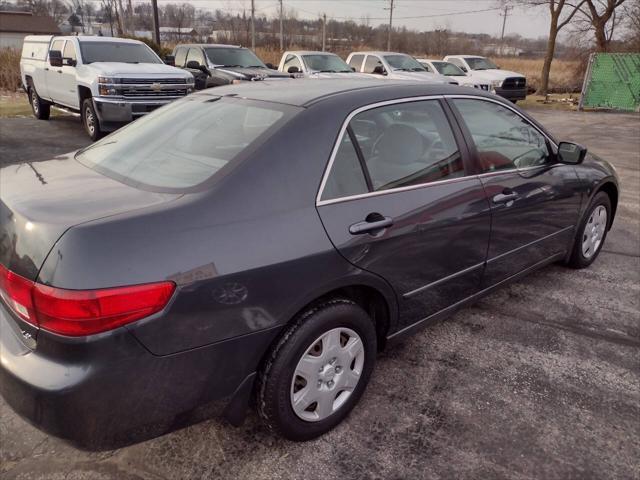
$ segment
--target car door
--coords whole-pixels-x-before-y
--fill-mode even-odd
[[[574,236],[574,228],[577,222],[581,200],[578,177],[573,166],[560,163],[556,161],[555,146],[545,134],[516,110],[501,103],[489,99],[471,98],[453,98],[449,100],[457,112],[469,139],[481,180],[491,204],[492,214],[491,238],[483,282],[483,286],[493,285],[554,256],[560,258],[568,249]]]
[[[378,274],[391,284],[399,298],[401,327],[426,318],[478,291],[489,240],[490,222],[489,205],[478,177],[466,175],[468,155],[465,145],[458,142],[459,130],[450,123],[446,105],[437,99],[413,99],[387,102],[366,107],[353,113],[343,127],[321,185],[317,200],[317,208],[328,235],[339,252],[350,262],[360,268]]]
[[[47,58],[47,63],[45,66],[46,98],[55,102],[61,102],[61,99],[64,95],[65,86],[63,81],[62,70],[63,67],[55,67],[50,64],[49,58]],[[59,51],[62,53],[64,49],[65,39],[56,39],[51,45],[50,51]]]

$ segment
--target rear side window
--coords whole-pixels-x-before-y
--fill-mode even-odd
[[[175,58],[175,65],[178,67],[184,67],[186,63],[186,58],[187,48],[183,47],[179,47],[176,49]]]
[[[231,162],[265,138],[284,121],[296,112],[297,108],[284,105],[230,98],[212,99],[189,98],[168,105],[130,124],[78,153],[76,159],[85,165],[126,184],[148,190],[164,192],[182,192],[202,184]]]
[[[350,67],[353,67],[358,72],[360,71],[364,57],[364,55],[358,54],[352,56],[348,63]]]
[[[550,153],[545,137],[527,121],[515,112],[503,106],[488,101],[468,99],[454,99],[453,101],[463,118],[474,140],[483,173],[508,169],[532,167],[546,164],[550,159]]]
[[[381,61],[378,57],[370,55],[368,55],[366,59],[366,60],[364,68],[364,73],[373,73],[374,70],[376,66],[382,66],[382,62]]]
[[[437,99],[394,104],[367,110],[355,116],[349,124],[357,143],[356,149],[345,132],[335,157],[320,200],[329,200],[372,191],[380,191],[422,184],[465,176],[465,172],[462,158],[449,123],[441,106]],[[365,170],[357,167],[364,164]],[[367,175],[370,185],[367,189]]]

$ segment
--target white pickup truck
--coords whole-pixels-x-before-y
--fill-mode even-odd
[[[511,100],[514,104],[519,100],[525,100],[527,92],[526,79],[524,75],[514,72],[502,70],[486,57],[471,55],[450,55],[444,57],[444,61],[452,63],[457,66],[476,82],[490,84],[492,92],[505,98]]]
[[[22,83],[28,94],[34,115],[39,119],[49,119],[51,105],[80,113],[86,133],[94,140],[130,121],[176,99],[183,97],[194,90],[194,79],[191,73],[165,64],[146,44],[135,40],[94,36],[27,36],[24,41],[20,64]]]
[[[282,56],[277,70],[281,72],[297,75],[309,78],[315,78],[319,79],[326,78],[370,78],[368,74],[357,73],[337,55],[332,53],[320,51],[286,51]]]
[[[368,74],[381,79],[404,80],[432,83],[459,85],[457,81],[448,77],[435,73],[428,72],[423,65],[422,65],[412,57],[404,53],[364,51],[366,52],[354,52],[350,53],[347,59],[347,64],[357,72]]]

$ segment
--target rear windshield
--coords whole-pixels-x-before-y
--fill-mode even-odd
[[[172,103],[132,123],[88,147],[77,154],[76,159],[85,165],[105,175],[132,186],[147,190],[163,192],[185,192],[205,182],[248,149],[265,138],[296,111],[295,107],[269,103],[229,98],[214,98],[204,96],[190,98]]]
[[[83,63],[104,62],[144,63],[162,63],[158,56],[147,46],[143,44],[133,43],[101,42],[91,42],[79,41]]]

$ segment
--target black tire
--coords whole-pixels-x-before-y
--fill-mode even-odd
[[[48,120],[50,117],[50,103],[43,100],[38,95],[34,86],[30,85],[28,89],[29,99],[32,109],[32,111],[35,117],[40,120]]]
[[[358,402],[364,391],[374,367],[377,349],[376,331],[372,320],[362,308],[349,300],[341,299],[333,299],[322,303],[301,314],[287,330],[266,359],[258,377],[257,402],[259,415],[270,429],[288,439],[296,441],[306,441],[317,437],[329,431],[341,422]],[[304,420],[294,410],[292,403],[292,394],[295,371],[300,360],[322,335],[337,328],[348,329],[356,333],[362,342],[364,361],[355,387],[339,407],[324,419],[313,421]],[[334,367],[337,378],[331,403],[344,393],[339,388],[338,368],[346,375],[343,367]],[[348,368],[353,369],[354,361]],[[296,382],[301,377],[296,375]],[[328,385],[334,381],[329,379]],[[319,385],[315,391],[320,391]]]
[[[87,134],[94,142],[104,136],[104,133],[101,129],[99,120],[95,110],[93,102],[91,98],[86,98],[82,103],[82,108],[81,113],[82,123]]]
[[[611,201],[606,192],[600,192],[595,195],[585,213],[579,225],[577,234],[575,238],[574,243],[568,265],[573,268],[579,269],[584,268],[592,264],[599,254],[606,239],[608,228],[611,223]],[[588,253],[587,257],[583,251],[583,242],[591,227],[591,217],[595,210],[601,206],[606,209],[606,227],[599,243],[592,253]]]

